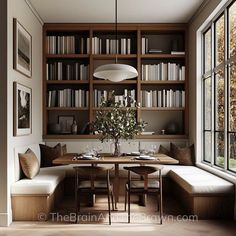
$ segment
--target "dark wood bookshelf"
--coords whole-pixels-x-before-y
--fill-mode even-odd
[[[123,89],[135,89],[136,99],[138,103],[141,101],[141,90],[150,89],[166,88],[175,90],[180,89],[185,90],[185,107],[143,107],[136,109],[137,116],[137,120],[145,120],[143,116],[154,117],[157,125],[159,119],[164,111],[170,118],[176,119],[174,114],[181,114],[179,122],[182,128],[181,134],[172,135],[158,135],[162,127],[157,127],[154,135],[139,135],[135,138],[142,139],[166,139],[188,139],[189,109],[188,98],[189,94],[188,87],[188,67],[187,24],[163,24],[149,23],[145,24],[135,23],[124,23],[118,24],[118,34],[123,35],[132,39],[134,44],[130,54],[92,54],[92,38],[101,35],[111,35],[109,39],[114,39],[114,24],[78,23],[80,24],[46,23],[43,28],[43,139],[97,139],[99,135],[87,134],[80,134],[76,135],[68,134],[48,134],[47,128],[49,123],[57,122],[57,116],[62,115],[68,116],[72,115],[78,117],[78,123],[86,124],[93,121],[96,111],[102,110],[109,111],[110,108],[93,107],[94,101],[94,89],[109,90],[114,89],[119,92]],[[89,37],[89,54],[49,54],[47,47],[47,36],[60,36],[63,35],[80,35],[85,38]],[[175,55],[163,49],[164,53],[146,54],[142,54],[142,45],[141,40],[143,36],[148,37],[151,35],[169,35],[173,38],[175,34],[182,37],[181,39],[184,46],[185,55]],[[62,62],[61,61],[72,63],[78,62],[82,64],[89,65],[89,76],[88,80],[46,80],[46,63]],[[48,91],[51,89],[83,89],[89,91],[89,106],[80,108],[72,107],[47,107],[48,99]],[[134,79],[122,81],[117,83],[105,80],[100,80],[93,77],[93,73],[97,66],[116,60],[115,59],[117,55],[118,63],[126,63],[136,67],[139,75]],[[141,80],[142,64],[156,64],[161,62],[168,63],[177,63],[185,66],[185,80],[151,80],[145,81]],[[159,44],[155,46],[159,48]]]

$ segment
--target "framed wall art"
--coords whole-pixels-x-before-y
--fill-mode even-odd
[[[14,136],[28,135],[32,133],[32,92],[31,88],[25,86],[16,82],[15,81],[13,85],[14,91],[14,119]]]
[[[13,62],[14,69],[28,77],[32,77],[32,38],[28,31],[20,24],[16,18],[13,19],[14,48],[14,64]]]

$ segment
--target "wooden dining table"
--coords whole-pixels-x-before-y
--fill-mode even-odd
[[[180,163],[179,162],[179,161],[171,157],[164,154],[157,154],[153,155],[154,159],[150,160],[145,159],[139,159],[134,156],[130,155],[123,155],[119,157],[115,157],[110,154],[100,154],[100,157],[95,159],[87,159],[77,158],[78,154],[72,153],[70,155],[70,153],[63,156],[61,156],[53,160],[53,164],[60,165],[65,165],[74,164],[78,165],[85,164],[89,164],[93,165],[98,164],[113,164],[115,169],[114,184],[115,209],[116,208],[117,210],[117,204],[119,200],[119,165],[122,164],[127,164],[127,165],[131,164],[144,165],[148,164],[153,165],[176,164]]]

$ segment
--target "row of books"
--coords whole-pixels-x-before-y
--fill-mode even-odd
[[[67,89],[63,89],[65,90],[53,90],[48,92],[48,107],[77,107],[75,108],[88,107],[89,105],[89,91],[78,89],[80,90]]]
[[[102,39],[97,37],[93,37],[92,40],[92,54],[131,54],[132,49],[131,48],[131,38],[122,38],[117,40],[115,39]]]
[[[122,105],[127,106],[134,107],[135,105],[134,101],[135,99],[135,91],[134,89],[132,90],[125,89],[124,92],[124,94],[116,95],[115,96],[115,102],[121,102]],[[104,99],[104,101],[110,100],[108,99],[111,98],[112,94],[112,91],[103,90],[99,90],[95,89],[94,92],[94,107],[99,107],[103,99]]]
[[[89,65],[82,64],[78,63],[69,63],[59,62],[56,62],[52,63],[47,63],[46,66],[46,79],[49,80],[88,80],[89,76]]]
[[[152,90],[148,91],[142,90],[141,93],[141,106],[144,107],[159,107],[176,108],[180,108],[185,107],[185,91],[179,90],[171,90],[173,89],[168,90],[162,89],[164,90]]]
[[[175,63],[162,63],[152,65],[148,65],[142,64],[142,73],[141,80],[145,81],[152,80],[185,80],[185,67]]]
[[[89,38],[82,37],[78,35],[73,35],[75,36],[47,36],[47,53],[50,54],[89,54],[90,51],[89,46]]]

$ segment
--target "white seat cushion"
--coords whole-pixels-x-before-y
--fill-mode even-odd
[[[234,193],[234,185],[231,183],[227,181],[208,172],[196,167],[192,166],[171,166],[170,169],[169,176],[190,194],[229,194]]]
[[[39,174],[32,179],[22,179],[12,184],[11,189],[11,194],[14,195],[26,195],[37,194],[48,195],[54,192],[54,191],[59,183],[64,179],[65,175],[65,171],[59,168],[51,167],[47,167],[49,168],[41,168]]]

